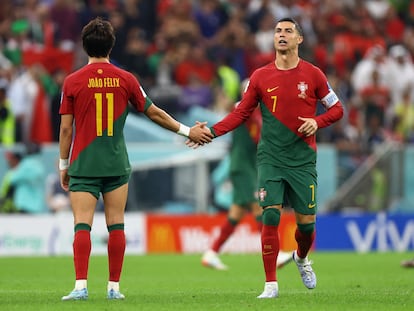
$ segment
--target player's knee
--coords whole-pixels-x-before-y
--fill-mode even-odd
[[[272,208],[265,208],[263,212],[262,221],[264,225],[278,226],[280,221],[280,212],[278,209]]]
[[[315,223],[309,223],[307,224],[297,224],[298,230],[303,233],[308,234],[310,234],[314,232],[315,228]]]

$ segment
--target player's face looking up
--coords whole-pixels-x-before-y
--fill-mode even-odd
[[[274,39],[274,45],[277,52],[285,53],[289,50],[293,50],[297,48],[299,44],[303,41],[303,37],[297,29],[294,23],[287,21],[282,21],[277,24],[275,28]]]

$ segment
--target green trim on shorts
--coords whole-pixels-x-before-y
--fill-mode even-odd
[[[110,232],[116,230],[124,230],[124,223],[118,223],[120,224],[115,224],[108,226],[107,227],[108,232]]]
[[[89,224],[83,223],[79,223],[74,226],[74,232],[76,232],[82,230],[89,231],[90,233],[91,229],[91,226]]]

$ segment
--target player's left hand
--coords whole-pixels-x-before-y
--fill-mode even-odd
[[[303,124],[299,127],[298,131],[299,133],[303,133],[307,137],[315,134],[318,128],[318,127],[317,123],[315,119],[311,118],[298,117],[299,120],[303,121]]]
[[[68,174],[68,169],[63,169],[65,170],[60,170],[60,181],[62,189],[67,192],[69,191],[69,180],[70,178]]]

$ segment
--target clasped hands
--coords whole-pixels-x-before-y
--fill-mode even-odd
[[[195,149],[199,148],[198,147],[211,142],[214,137],[210,130],[207,126],[207,122],[202,122],[196,121],[196,124],[192,127],[191,127],[189,136],[185,143],[189,147]]]

